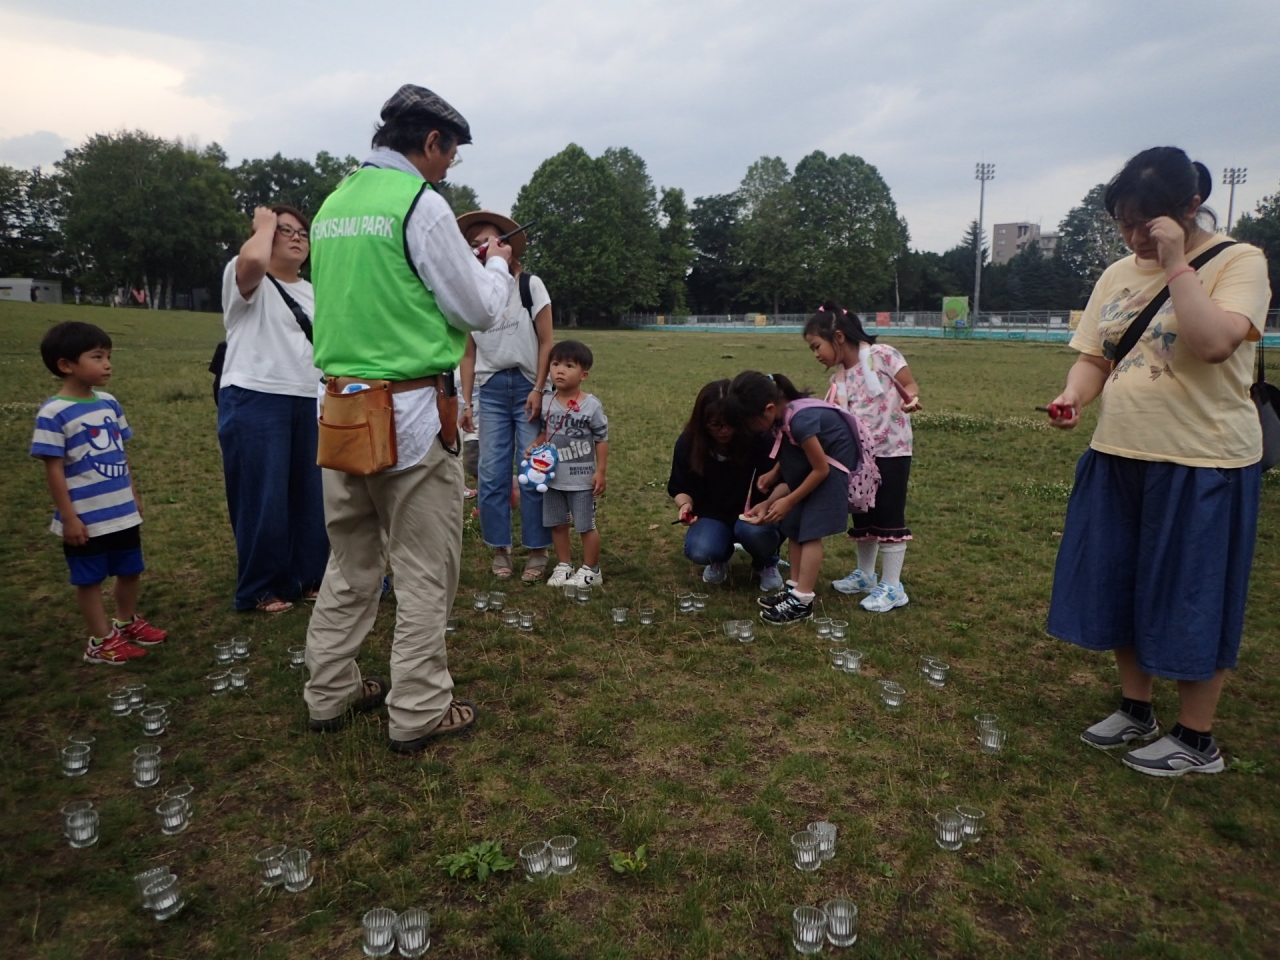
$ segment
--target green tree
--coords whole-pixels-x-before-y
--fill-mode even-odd
[[[659,205],[660,218],[658,267],[660,291],[660,309],[678,316],[687,314],[687,279],[690,267],[696,255],[692,245],[692,230],[689,210],[683,189],[677,188],[663,188]]]
[[[268,159],[244,160],[234,171],[236,186],[236,204],[243,213],[250,216],[256,207],[288,203],[312,217],[345,175],[357,166],[356,158],[349,156],[340,160],[321,150],[313,163],[302,159],[285,158],[279,153]]]
[[[616,177],[606,161],[593,159],[578,145],[572,144],[542,163],[519,192],[512,216],[521,223],[537,219],[537,242],[529,246],[525,265],[547,283],[557,312],[575,327],[581,311],[611,311],[624,299],[620,281],[624,256],[622,215]]]
[[[1254,212],[1242,214],[1234,225],[1233,234],[1234,238],[1257,246],[1263,250],[1267,258],[1272,298],[1270,306],[1274,309],[1280,306],[1280,191],[1259,201]]]
[[[892,290],[894,267],[905,249],[905,233],[889,189],[874,166],[854,155],[844,154],[834,158],[817,151],[800,160],[791,181],[797,206],[798,232],[804,243],[803,296],[812,302],[830,295],[859,308],[882,300]]]
[[[736,193],[696,198],[690,216],[695,257],[687,282],[692,310],[697,313],[709,314],[730,313],[739,303],[745,270],[740,253],[740,217],[743,204],[742,198]]]
[[[787,165],[778,157],[762,157],[749,167],[737,193],[742,203],[739,253],[747,267],[745,291],[758,306],[780,313],[783,305],[793,306],[802,302],[804,295],[803,265],[807,251],[798,229],[796,196]]]
[[[442,182],[436,189],[449,205],[455,216],[460,216],[465,213],[482,209],[476,193],[470,186],[463,184],[456,184],[449,182]]]
[[[1073,208],[1059,225],[1059,239],[1054,256],[1062,261],[1085,289],[1090,289],[1107,266],[1124,256],[1127,252],[1119,233],[1103,202],[1106,184],[1098,184],[1087,193],[1079,205]]]
[[[61,228],[63,196],[59,177],[44,173],[39,166],[30,171],[0,165],[0,276],[12,276],[71,279],[75,276],[74,264],[65,254]]]
[[[626,147],[606,149],[600,159],[614,175],[621,218],[622,255],[620,261],[619,289],[615,310],[650,309],[658,307],[661,297],[661,283],[659,261],[660,248],[657,194],[643,159]]]

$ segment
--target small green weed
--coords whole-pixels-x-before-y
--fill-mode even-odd
[[[440,857],[436,863],[452,877],[466,879],[474,878],[479,882],[483,882],[492,874],[511,870],[515,865],[515,861],[502,853],[500,844],[493,841],[485,841],[468,847],[466,851]]]
[[[633,853],[617,852],[609,854],[609,863],[612,870],[621,875],[637,878],[648,868],[647,847],[642,844]]]
[[[1265,774],[1267,768],[1261,762],[1238,757],[1236,757],[1231,760],[1230,769],[1236,772],[1249,775],[1260,776]]]

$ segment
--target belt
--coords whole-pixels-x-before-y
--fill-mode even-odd
[[[376,387],[385,383],[393,394],[401,393],[428,387],[439,387],[439,375],[399,381],[392,381],[345,376],[327,378],[326,383],[333,383],[338,391],[344,390],[348,385],[357,383],[366,384],[372,387]]]

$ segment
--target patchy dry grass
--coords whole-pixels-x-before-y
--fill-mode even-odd
[[[211,316],[0,304],[0,433],[3,437],[5,669],[0,676],[0,956],[43,959],[356,957],[360,914],[374,905],[428,907],[434,915],[433,956],[554,958],[771,957],[789,954],[789,909],[845,893],[862,907],[861,957],[1187,958],[1275,956],[1280,917],[1279,667],[1280,481],[1268,480],[1241,669],[1230,680],[1217,732],[1234,763],[1223,777],[1167,782],[1143,779],[1077,741],[1078,730],[1113,708],[1116,687],[1109,662],[1043,636],[1050,575],[1075,460],[1088,438],[1046,430],[1030,408],[1053,395],[1072,354],[1055,346],[912,341],[904,345],[929,410],[918,418],[910,520],[917,537],[906,559],[911,606],[874,618],[833,592],[820,593],[824,611],[850,620],[867,665],[861,678],[834,673],[809,627],[761,631],[752,646],[724,640],[720,620],[752,615],[754,591],[740,565],[702,618],[677,617],[672,594],[699,581],[683,556],[664,487],[670,446],[701,383],[748,368],[784,371],[817,388],[822,374],[797,336],[581,332],[598,356],[591,383],[612,419],[611,488],[600,509],[607,585],[589,607],[567,607],[548,589],[508,585],[509,603],[540,614],[533,634],[515,633],[460,604],[464,625],[450,651],[459,691],[483,707],[478,731],[413,760],[388,753],[381,722],[369,716],[335,737],[307,733],[298,673],[285,669],[285,647],[303,640],[306,610],[267,619],[230,611],[234,562],[205,365],[220,328]],[[116,392],[138,436],[130,449],[147,508],[144,608],[175,640],[126,672],[176,702],[162,781],[195,784],[195,824],[178,838],[158,834],[153,797],[129,786],[127,754],[140,739],[132,722],[108,717],[105,696],[125,674],[79,663],[80,626],[56,540],[48,535],[42,472],[25,457],[36,403],[52,391],[35,347],[46,324],[70,316],[98,321],[116,337]],[[512,853],[527,839],[576,833],[582,867],[571,877],[528,885],[515,872],[478,884],[448,879],[435,860],[486,838]],[[266,842],[305,844],[315,853],[318,881],[303,895],[260,892],[250,858]],[[213,641],[252,633],[251,694],[217,701],[202,691]],[[158,925],[137,908],[131,875],[161,863],[183,876],[191,904],[177,919]],[[988,810],[986,839],[954,856],[933,845],[928,812],[966,801]],[[827,817],[841,828],[836,858],[811,877],[789,867],[786,837],[809,820]],[[72,798],[92,798],[103,816],[101,843],[75,852],[62,839],[58,808]],[[77,729],[98,735],[91,774],[74,782],[58,776],[56,749]],[[1014,732],[1001,759],[978,755],[970,717],[981,709],[999,713]],[[650,629],[606,625],[608,606],[658,606],[662,623]],[[913,668],[920,653],[941,653],[954,667],[943,691],[919,683]],[[385,667],[394,608],[386,606],[361,658],[370,670]],[[637,879],[614,874],[606,854],[647,845],[650,868]],[[901,679],[909,699],[898,717],[878,709],[874,679]],[[490,586],[487,560],[468,538],[462,594]],[[830,543],[827,573],[838,576],[853,564],[851,545]],[[1157,707],[1170,713],[1173,691],[1161,685]]]

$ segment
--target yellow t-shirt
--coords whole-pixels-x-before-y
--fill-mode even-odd
[[[1170,462],[1197,467],[1235,468],[1251,465],[1261,459],[1262,443],[1258,414],[1248,392],[1253,381],[1256,346],[1246,341],[1223,363],[1211,364],[1196,358],[1180,339],[1172,296],[1157,313],[1136,345],[1110,376],[1102,392],[1099,420],[1090,445],[1097,451],[1141,460]],[[1070,345],[1084,354],[1111,359],[1127,326],[1166,284],[1165,273],[1157,263],[1141,263],[1132,255],[1109,266],[1097,282]],[[1253,325],[1248,341],[1260,340],[1270,297],[1266,260],[1260,249],[1241,243],[1225,249],[1200,269],[1197,276],[1213,301],[1224,310],[1246,316]],[[1187,254],[1188,262],[1224,238],[1215,236]]]

